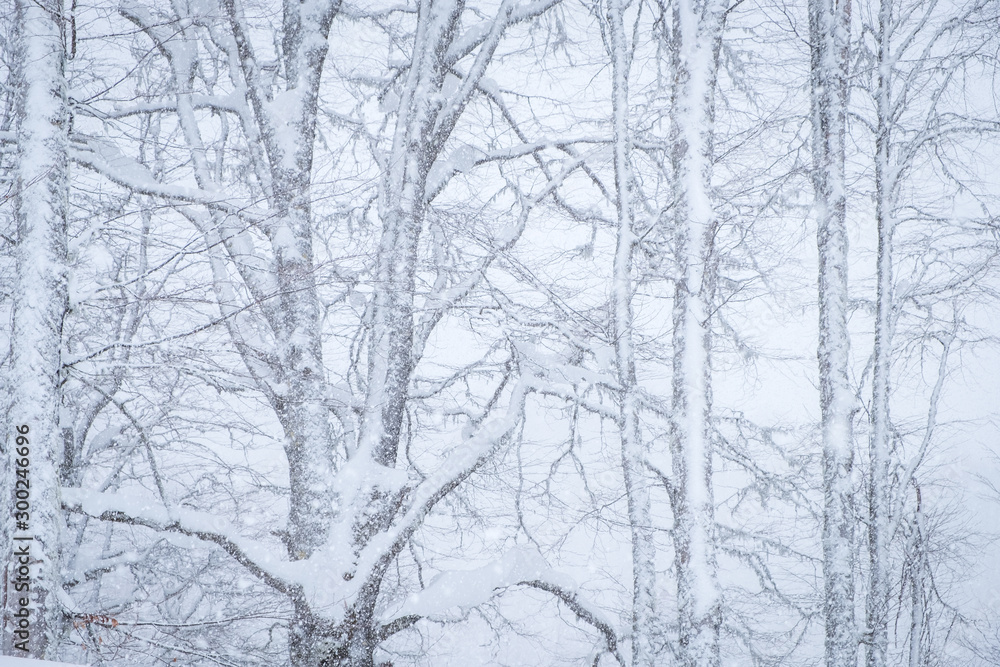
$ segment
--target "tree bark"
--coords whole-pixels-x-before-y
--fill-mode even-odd
[[[868,546],[870,566],[866,610],[866,624],[869,637],[866,658],[866,667],[886,667],[888,656],[888,619],[890,598],[888,553],[890,506],[889,460],[890,456],[889,379],[893,310],[892,238],[894,226],[893,205],[895,181],[890,162],[891,90],[891,67],[889,49],[892,0],[880,0],[878,43],[878,87],[876,93],[877,123],[875,173],[876,195],[876,220],[878,239],[877,262],[877,285],[872,398],[870,415],[871,433],[869,445],[870,467],[868,486]]]
[[[68,305],[67,298],[68,117],[61,3],[51,0],[18,0],[16,6],[17,64],[17,167],[15,177],[15,210],[17,237],[10,386],[12,393],[5,447],[4,484],[6,534],[13,538],[5,546],[7,606],[4,612],[4,653],[41,659],[54,650],[62,614],[57,598],[60,582],[60,536],[63,523],[59,497],[59,464],[63,440],[59,417],[62,328]],[[21,629],[11,616],[20,608],[21,597],[30,602],[27,653],[21,652],[23,636],[11,635],[11,629]],[[13,580],[22,557],[12,557],[12,543],[17,554],[27,547],[30,572],[29,590],[19,592]],[[18,499],[31,503],[23,519],[11,515]],[[23,476],[16,471],[28,468]]]
[[[673,394],[670,431],[675,491],[673,500],[679,622],[680,663],[686,667],[717,667],[720,663],[719,642],[721,603],[717,578],[716,537],[712,475],[710,324],[716,265],[713,243],[718,224],[711,197],[713,153],[714,98],[725,13],[724,3],[713,0],[679,0],[673,6],[675,83],[673,92],[671,152],[673,170],[675,251],[680,275],[675,284],[674,323]]]
[[[819,367],[823,464],[824,515],[823,526],[825,656],[827,667],[855,667],[857,643],[854,615],[854,513],[852,415],[854,401],[848,379],[849,337],[847,326],[848,295],[847,290],[848,242],[846,229],[845,146],[850,34],[850,0],[809,0],[811,70],[813,179],[817,220],[819,319],[818,363]]]
[[[259,67],[243,22],[242,10],[234,0],[224,0],[256,125],[247,139],[259,136],[263,144],[267,176],[263,185],[277,221],[269,230],[272,254],[269,274],[278,292],[277,305],[267,317],[276,342],[277,377],[257,377],[263,391],[269,397],[285,433],[284,447],[288,462],[290,488],[288,546],[291,559],[307,558],[328,540],[336,507],[333,458],[334,440],[328,408],[324,406],[325,368],[322,352],[321,311],[315,280],[315,267],[312,244],[311,183],[320,86],[332,20],[339,10],[339,0],[312,3],[284,2],[281,53],[285,71],[285,103],[280,108],[266,101],[266,93],[259,79]],[[242,264],[238,248],[230,247],[235,263]]]
[[[612,300],[619,409],[618,424],[632,544],[633,597],[632,604],[632,664],[636,667],[652,667],[655,663],[653,639],[656,633],[655,584],[655,550],[651,521],[649,492],[639,420],[639,401],[632,333],[633,323],[632,297],[634,290],[631,274],[636,237],[633,228],[631,157],[631,140],[628,119],[628,82],[629,58],[623,18],[626,2],[618,0],[609,5],[608,16],[612,70],[613,135],[618,234],[613,270]]]

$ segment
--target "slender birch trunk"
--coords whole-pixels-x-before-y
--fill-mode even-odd
[[[671,449],[675,481],[674,508],[680,647],[681,664],[687,667],[715,667],[720,664],[719,643],[721,612],[715,545],[716,536],[712,477],[710,323],[716,266],[713,242],[718,224],[711,197],[715,87],[726,5],[716,0],[680,0],[673,5],[675,44],[674,57],[675,77],[672,113],[672,162],[674,177],[674,235],[680,275],[675,287],[674,318],[673,407],[671,422]]]
[[[15,208],[17,239],[12,345],[11,403],[4,446],[7,457],[4,467],[6,505],[3,509],[16,555],[27,549],[28,556],[12,556],[12,543],[4,544],[6,569],[3,645],[5,654],[42,659],[54,650],[62,612],[57,600],[60,583],[60,538],[62,522],[59,497],[59,469],[62,435],[59,423],[62,326],[67,307],[67,159],[69,123],[64,70],[65,60],[61,20],[62,4],[51,0],[19,0],[16,4],[18,81],[17,102],[17,164],[15,178]],[[22,612],[21,598],[29,603],[27,628],[14,615]],[[11,516],[17,499],[31,503],[25,514]],[[19,563],[23,562],[31,569],[26,583]],[[25,642],[24,630],[30,631],[30,641]]]
[[[848,380],[849,335],[847,328],[847,290],[848,242],[846,229],[845,146],[850,34],[850,0],[810,0],[809,9],[811,55],[813,182],[815,188],[819,263],[819,331],[818,362],[819,366],[823,459],[824,519],[823,523],[825,650],[827,667],[856,667],[857,643],[854,613],[854,529],[853,450],[851,416],[854,402]]]
[[[925,577],[928,573],[927,546],[925,542],[925,525],[920,486],[915,484],[916,506],[911,522],[910,557],[911,561],[910,580],[910,620],[908,654],[908,667],[921,667],[930,663],[924,641],[925,629],[928,613],[927,607],[929,603]]]
[[[868,544],[870,567],[866,611],[866,622],[869,639],[866,661],[867,667],[886,667],[888,655],[888,617],[890,594],[889,586],[888,555],[890,500],[889,458],[890,454],[889,377],[892,331],[892,238],[894,223],[892,214],[895,183],[890,161],[891,68],[889,46],[892,0],[880,0],[878,46],[878,87],[876,93],[877,124],[875,172],[876,190],[876,219],[878,238],[876,307],[872,401],[871,405],[870,476],[868,483]]]
[[[632,612],[632,665],[636,667],[652,667],[655,663],[653,640],[657,621],[655,605],[655,551],[651,522],[649,493],[639,421],[639,402],[632,334],[633,320],[632,302],[633,286],[631,274],[636,237],[633,228],[631,157],[631,144],[628,117],[628,80],[629,60],[623,16],[627,3],[622,0],[617,0],[609,5],[608,16],[612,70],[612,81],[614,168],[617,198],[618,236],[613,271],[612,301],[619,403],[618,424],[621,442],[623,471],[626,489],[632,544],[633,593]]]

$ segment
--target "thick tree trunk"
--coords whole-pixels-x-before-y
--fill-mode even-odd
[[[273,255],[272,272],[279,290],[274,336],[277,343],[277,356],[280,361],[282,391],[272,393],[272,401],[285,435],[284,447],[289,467],[290,498],[289,503],[289,548],[292,559],[307,558],[328,539],[335,512],[335,501],[333,452],[335,444],[329,409],[324,404],[325,370],[321,338],[322,313],[316,287],[308,187],[294,182],[278,186],[282,216],[272,239]],[[304,137],[312,132],[303,129],[299,134]],[[307,172],[296,181],[308,180]]]
[[[854,402],[848,379],[849,334],[847,328],[847,282],[848,250],[844,167],[850,31],[850,0],[810,0],[813,179],[816,199],[819,264],[819,344],[818,348],[823,454],[824,517],[823,523],[825,650],[827,667],[856,667],[857,641],[854,614],[854,513],[852,415]]]
[[[317,3],[284,2],[282,52],[285,68],[288,108],[257,106],[261,132],[266,137],[271,178],[271,205],[280,216],[271,233],[272,271],[279,289],[277,317],[273,320],[284,389],[274,397],[275,409],[285,433],[285,450],[289,466],[290,497],[289,512],[289,548],[292,559],[306,558],[328,540],[336,508],[333,455],[335,444],[329,409],[324,405],[325,369],[322,350],[322,313],[315,278],[315,263],[312,245],[311,182],[320,86],[328,44],[329,29],[340,3],[336,0]]]
[[[14,298],[10,389],[12,393],[5,447],[4,480],[4,521],[12,521],[6,534],[14,539],[5,545],[7,607],[4,611],[4,653],[43,659],[53,647],[62,613],[56,599],[60,583],[59,541],[62,523],[59,495],[59,465],[63,439],[59,424],[62,323],[67,309],[67,182],[68,117],[64,70],[65,59],[61,25],[62,7],[60,2],[17,0],[16,11],[18,55],[17,128],[17,160],[15,200],[17,231],[17,271]],[[12,614],[23,614],[22,598],[31,604],[26,627]],[[11,509],[19,509],[18,501],[28,505],[23,514],[11,515]],[[12,630],[31,632],[26,645],[24,635],[11,634]],[[23,578],[22,562],[31,573]]]
[[[325,400],[325,367],[322,350],[322,313],[315,278],[315,264],[312,244],[311,183],[319,94],[331,23],[341,6],[338,0],[310,3],[284,2],[280,58],[284,64],[285,90],[280,106],[269,100],[238,0],[223,0],[223,9],[227,13],[247,99],[253,112],[242,119],[248,141],[261,143],[250,151],[256,161],[254,172],[275,216],[270,228],[271,262],[253,258],[253,243],[240,229],[230,229],[224,215],[212,218],[218,228],[204,230],[211,240],[221,240],[262,311],[274,340],[270,367],[264,367],[252,349],[230,328],[247,367],[269,400],[284,431],[284,448],[289,468],[289,514],[286,544],[291,559],[305,559],[328,540],[338,507],[334,484],[334,434]],[[192,152],[200,187],[215,189],[209,169],[198,164],[204,150],[191,113],[179,115]],[[180,109],[185,88],[181,83],[187,72],[174,63]],[[155,29],[146,28],[155,39]]]
[[[290,667],[374,667],[374,652],[378,643],[377,633],[370,610],[373,606],[373,601],[367,604],[356,605],[339,625],[333,626],[313,616],[311,610],[304,604],[295,606],[295,617],[290,626]]]
[[[368,383],[365,416],[362,429],[362,452],[382,466],[395,467],[409,384],[414,365],[413,352],[414,320],[413,316],[417,247],[423,223],[422,183],[414,184],[407,178],[402,188],[408,200],[395,202],[385,216],[376,271],[376,280],[368,359]],[[407,160],[416,163],[420,156],[405,156]],[[424,175],[414,174],[421,182]]]
[[[317,617],[303,604],[296,607],[296,620],[291,638],[291,662],[294,667],[374,667],[375,650],[382,639],[382,626],[377,621],[374,611],[383,572],[376,571],[367,579],[341,620],[335,624]]]
[[[714,96],[725,9],[721,2],[681,0],[674,5],[675,50],[673,56],[676,71],[672,113],[672,159],[674,175],[675,247],[680,273],[675,289],[674,320],[673,403],[671,422],[671,446],[675,487],[674,504],[680,652],[680,663],[686,667],[714,667],[719,665],[720,599],[717,577],[710,413],[711,409],[710,314],[716,271],[713,243],[717,222],[711,199],[713,148]]]
[[[617,375],[619,387],[619,413],[618,422],[632,542],[633,596],[632,609],[632,665],[636,667],[652,667],[655,663],[653,639],[656,633],[655,586],[655,551],[650,512],[650,500],[639,421],[639,402],[632,334],[633,320],[632,302],[633,286],[631,273],[636,238],[633,230],[632,191],[630,158],[631,144],[628,117],[628,53],[623,18],[625,0],[618,0],[610,4],[608,15],[612,68],[612,87],[615,177],[617,198],[618,235],[614,266],[612,294]]]

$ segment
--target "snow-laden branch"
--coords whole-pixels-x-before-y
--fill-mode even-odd
[[[91,117],[101,120],[113,120],[142,115],[148,115],[178,111],[178,104],[174,101],[156,101],[116,107],[112,110],[99,109],[89,104],[77,104],[74,109],[78,115]],[[189,94],[191,108],[198,110],[207,109],[215,111],[238,114],[241,106],[235,95],[217,96],[198,94]]]
[[[95,358],[109,351],[116,350],[126,350],[137,349],[160,345],[168,342],[185,338],[198,334],[230,319],[249,309],[253,303],[231,311],[220,317],[187,331],[162,337],[158,339],[134,343],[125,341],[118,341],[106,345],[94,351],[77,356],[68,358],[63,360],[62,367],[67,368]]]
[[[547,185],[537,194],[529,198],[523,198],[521,211],[516,221],[505,226],[490,243],[488,255],[481,260],[476,268],[458,284],[431,296],[426,306],[428,312],[420,320],[415,328],[413,348],[413,358],[418,360],[422,357],[425,345],[434,328],[443,316],[475,289],[485,277],[488,270],[499,256],[507,253],[518,241],[526,228],[528,217],[534,206],[554,192],[570,174],[583,164],[583,159],[577,159],[566,165],[556,176],[549,178]],[[447,177],[459,172],[452,170]],[[435,191],[426,201],[432,200]],[[437,188],[442,188],[447,179]]]
[[[478,86],[510,21],[514,8],[512,0],[508,0],[502,3],[487,35],[484,39],[468,75],[459,88],[437,116],[432,133],[431,145],[442,146],[452,132],[456,123]]]
[[[443,60],[450,65],[454,64],[469,54],[489,38],[498,21],[495,19],[482,22],[469,28],[464,35],[454,40],[448,49]],[[549,9],[560,3],[562,0],[540,0],[515,6],[512,2],[510,10],[500,9],[505,13],[503,30],[508,26],[530,20],[539,16]]]
[[[146,527],[156,531],[180,533],[219,546],[245,568],[274,589],[295,598],[309,598],[314,604],[332,596],[344,600],[382,574],[438,502],[465,480],[489,458],[516,427],[520,420],[528,385],[520,381],[514,388],[506,413],[484,425],[449,456],[438,469],[413,491],[408,509],[390,529],[374,537],[358,555],[356,571],[351,577],[343,578],[335,565],[344,554],[344,543],[332,542],[305,561],[289,562],[257,542],[240,535],[234,526],[220,517],[183,508],[167,508],[158,503],[124,494],[100,493],[64,487],[62,495],[64,509],[105,521]],[[386,627],[386,633],[401,630]]]
[[[544,150],[553,148],[570,153],[575,145],[582,144],[604,145],[607,141],[595,138],[580,137],[561,140],[544,140],[516,145],[491,151],[481,151],[471,146],[462,146],[451,152],[445,160],[437,160],[430,170],[423,202],[428,203],[433,201],[455,175],[468,172],[471,168],[491,163],[510,160],[519,157],[536,156]],[[570,175],[578,168],[585,166],[586,157],[576,156],[565,164],[560,173],[549,177],[549,183],[540,194],[530,198],[532,204],[539,202],[553,192]]]
[[[573,586],[566,577],[555,574],[541,555],[533,548],[518,547],[510,550],[500,558],[475,569],[444,572],[436,576],[425,589],[411,595],[393,616],[400,617],[414,615],[431,619],[448,617],[451,610],[460,609],[464,612],[488,602],[499,591],[528,581],[545,580],[558,581],[563,589]]]
[[[99,578],[103,575],[125,566],[143,563],[152,551],[151,547],[140,551],[128,550],[115,555],[79,563],[64,575],[63,584],[67,589]]]
[[[613,420],[618,419],[618,412],[615,406],[604,404],[581,395],[567,386],[550,381],[533,375],[529,380],[529,385],[533,393],[559,398],[577,405],[594,414],[606,419]]]
[[[301,586],[293,581],[291,564],[283,561],[258,541],[245,538],[226,520],[218,516],[183,508],[167,508],[144,499],[120,493],[99,493],[76,488],[63,487],[61,491],[63,509],[105,521],[146,527],[160,532],[175,532],[217,545],[253,574],[276,590],[292,597],[301,597]]]
[[[603,636],[607,649],[622,666],[626,664],[618,649],[618,636],[611,622],[592,606],[582,599],[570,578],[552,569],[540,554],[532,548],[519,547],[509,551],[500,558],[479,568],[441,573],[423,590],[410,596],[403,605],[383,627],[394,632],[411,625],[421,618],[448,617],[449,612],[456,609],[465,612],[486,603],[495,596],[514,586],[526,586],[550,593],[568,607],[578,619],[592,626]]]
[[[551,593],[561,601],[576,615],[578,619],[592,626],[603,635],[607,649],[623,667],[627,664],[619,651],[617,634],[609,621],[605,619],[596,611],[581,599],[579,593],[567,587],[548,581],[540,579],[520,581],[519,584],[531,587]]]
[[[353,578],[359,587],[375,578],[379,578],[438,503],[471,475],[489,459],[517,426],[522,417],[528,386],[526,382],[519,380],[513,387],[507,410],[503,415],[484,424],[478,431],[459,446],[445,459],[434,473],[428,476],[413,492],[408,503],[408,508],[388,530],[373,537],[359,553]],[[326,558],[320,554],[339,547],[331,544],[309,559]]]
[[[178,203],[195,204],[232,215],[255,220],[264,220],[269,215],[265,212],[255,211],[240,201],[198,188],[164,184],[156,180],[145,166],[126,156],[111,144],[94,139],[71,145],[70,156],[75,163],[88,168],[103,176],[111,181],[136,193],[167,199]]]

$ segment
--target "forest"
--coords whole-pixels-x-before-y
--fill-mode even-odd
[[[648,667],[940,667],[1000,665],[1000,1],[972,0],[0,0],[0,542],[3,550],[2,655],[93,665],[357,667],[537,666]]]

